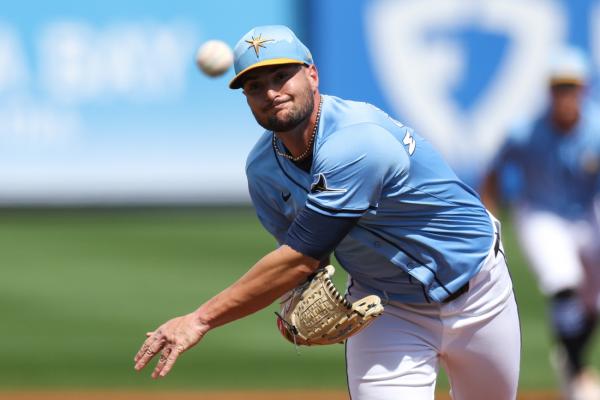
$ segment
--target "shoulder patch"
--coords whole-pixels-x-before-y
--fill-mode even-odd
[[[332,192],[333,193],[345,193],[348,189],[340,189],[332,188],[328,187],[326,178],[323,173],[319,173],[315,178],[311,186],[310,193]]]

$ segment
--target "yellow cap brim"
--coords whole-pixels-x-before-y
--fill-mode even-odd
[[[573,85],[582,86],[586,83],[580,77],[568,76],[562,76],[560,77],[552,77],[550,80],[550,84],[551,86],[562,85]]]
[[[254,64],[239,72],[231,81],[228,87],[232,89],[237,89],[241,88],[241,79],[243,75],[250,71],[261,67],[268,66],[284,64],[305,64],[304,62],[299,60],[287,58],[278,58],[274,59],[270,59],[258,62]]]

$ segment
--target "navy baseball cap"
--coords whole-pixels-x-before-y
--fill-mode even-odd
[[[236,75],[229,84],[230,89],[239,89],[242,85],[242,78],[244,74],[251,70],[265,66],[284,64],[302,64],[309,65],[313,64],[312,55],[308,49],[296,36],[288,27],[281,25],[272,25],[268,26],[261,26],[253,28],[241,38],[234,48],[234,68]]]

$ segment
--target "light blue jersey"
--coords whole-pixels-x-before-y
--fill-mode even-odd
[[[518,199],[536,208],[550,211],[569,218],[584,218],[592,208],[595,196],[600,192],[600,117],[596,107],[589,104],[584,107],[579,123],[567,134],[559,132],[551,122],[548,115],[544,115],[529,125],[515,129],[495,161],[495,168],[499,170],[504,180],[503,185],[505,191],[511,191],[506,195],[513,200]]]
[[[360,285],[393,300],[414,303],[433,301],[440,302],[463,286],[480,269],[494,241],[493,227],[490,218],[475,192],[459,180],[430,144],[408,127],[402,125],[372,105],[344,100],[324,95],[321,118],[315,140],[311,172],[304,171],[285,158],[276,155],[272,143],[272,132],[265,132],[249,155],[246,168],[250,194],[260,221],[279,243],[283,243],[288,229],[295,217],[305,206],[316,212],[333,217],[360,217],[357,224],[335,250],[336,259]]]

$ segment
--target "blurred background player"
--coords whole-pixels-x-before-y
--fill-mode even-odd
[[[596,326],[600,299],[599,171],[600,167],[600,120],[597,107],[584,99],[589,73],[588,63],[582,52],[575,48],[564,48],[551,65],[549,79],[549,104],[541,115],[531,123],[514,131],[499,152],[482,186],[482,199],[489,209],[496,210],[498,200],[510,203],[520,244],[539,283],[540,289],[549,301],[551,324],[557,345],[552,360],[560,375],[566,398],[578,400],[600,399],[600,385],[596,372],[587,367],[586,352]]]

